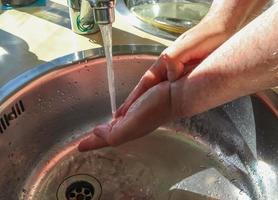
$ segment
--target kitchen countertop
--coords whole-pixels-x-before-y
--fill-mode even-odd
[[[62,56],[87,49],[96,48],[102,46],[102,40],[100,32],[88,35],[78,35],[71,30],[70,20],[67,6],[65,0],[51,0],[47,2],[46,6],[36,7],[27,7],[4,11],[0,11],[0,86],[5,84],[9,80],[15,77],[22,72],[41,64]],[[158,44],[167,45],[171,44],[171,41],[159,38],[139,30],[138,29],[127,24],[116,11],[116,19],[113,25],[113,45],[134,44]]]

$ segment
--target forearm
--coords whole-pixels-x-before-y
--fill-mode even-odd
[[[278,36],[277,32],[278,22],[278,4],[276,4],[241,30],[216,50],[205,60],[186,77],[177,81],[171,85],[171,93],[174,98],[182,87],[183,97],[178,99],[172,99],[172,103],[174,110],[179,115],[193,115],[232,100],[241,96],[253,93],[273,86],[278,85]],[[181,98],[184,102],[179,102]]]
[[[232,34],[238,30],[245,24],[259,14],[262,9],[270,0],[214,0],[212,4],[208,14],[207,15],[204,19],[204,21],[212,21],[216,24],[217,23],[221,25],[222,25],[222,29],[231,34]]]

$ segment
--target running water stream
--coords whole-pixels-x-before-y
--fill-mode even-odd
[[[112,114],[113,116],[116,110],[116,97],[115,88],[114,71],[113,66],[112,47],[112,24],[108,24],[106,25],[99,25],[101,31],[105,53],[107,64],[107,71],[108,83],[110,98]]]

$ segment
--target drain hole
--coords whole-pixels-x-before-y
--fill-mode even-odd
[[[66,196],[67,200],[92,200],[95,192],[93,185],[88,182],[84,181],[77,181],[73,183],[67,188],[65,196]]]
[[[70,198],[74,198],[76,196],[75,193],[70,193],[69,196]]]
[[[86,174],[77,174],[69,177],[64,180],[59,186],[56,194],[57,200],[99,200],[102,193],[102,190],[100,182],[94,177]]]

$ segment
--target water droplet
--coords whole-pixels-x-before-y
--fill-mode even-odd
[[[216,183],[218,183],[218,185],[221,181],[221,177],[218,177],[215,182]]]
[[[239,193],[241,195],[243,195],[244,192],[242,188]]]
[[[207,167],[203,165],[198,166],[201,168],[199,169],[205,169]]]
[[[207,157],[212,157],[213,155],[210,151],[208,154],[207,152]]]

